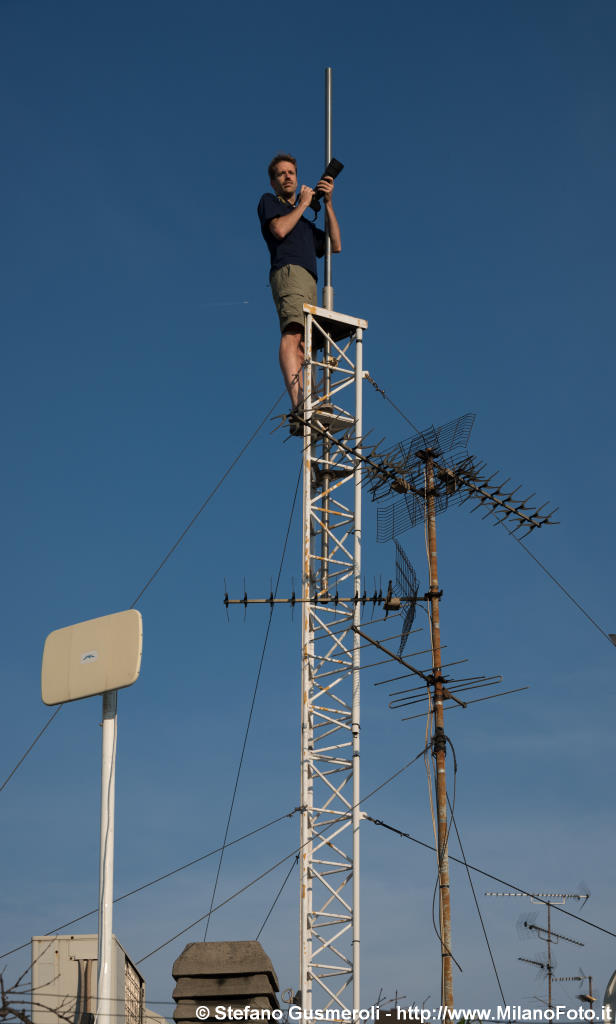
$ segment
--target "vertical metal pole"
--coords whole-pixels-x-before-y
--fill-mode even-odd
[[[332,68],[328,66],[325,70],[325,165],[329,163],[332,158]],[[332,284],[331,263],[331,242],[328,235],[326,235],[324,261],[323,307],[330,310],[334,309],[334,296]]]
[[[431,629],[435,719],[434,754],[436,765],[436,794],[438,825],[438,861],[442,972],[441,1002],[443,1006],[453,1009],[453,992],[451,940],[450,882],[449,875],[446,776],[446,744],[444,728],[443,689],[441,658],[438,571],[437,562],[436,523],[434,479],[434,455],[428,451],[426,461],[426,483]]]
[[[117,739],[117,690],[102,694],[102,754],[101,777],[101,808],[99,886],[97,1006],[96,1024],[113,1024],[113,954],[112,941],[113,929],[112,920],[113,898],[115,783],[115,770]]]
[[[353,1010],[361,1010],[360,983],[360,772],[360,751],[359,746],[360,722],[360,635],[355,631],[353,649],[353,688],[352,711],[353,763],[353,810],[352,817],[353,839],[353,987]],[[357,599],[361,592],[361,535],[362,477],[361,466],[363,355],[363,331],[359,328],[356,333],[355,372],[355,442],[357,456],[354,469],[354,595]],[[361,605],[356,599],[353,618],[354,625],[359,627],[361,622]]]

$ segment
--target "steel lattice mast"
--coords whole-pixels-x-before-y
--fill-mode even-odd
[[[366,321],[316,307],[305,306],[305,321],[302,616],[300,932],[300,991],[304,1011],[318,1005],[359,1010],[359,820],[360,638],[353,628],[360,625],[361,525],[361,459],[362,405],[362,339]],[[345,438],[344,447],[336,445],[335,438]]]

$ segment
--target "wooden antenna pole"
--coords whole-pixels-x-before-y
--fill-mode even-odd
[[[451,943],[451,920],[448,848],[448,828],[446,774],[446,742],[444,729],[443,682],[441,671],[441,654],[438,569],[437,560],[436,520],[434,477],[434,453],[428,449],[424,454],[426,474],[426,505],[427,521],[432,660],[434,692],[435,731],[433,745],[433,754],[436,764],[436,792],[438,831],[439,914],[441,938],[441,1004],[453,1010],[453,989]]]

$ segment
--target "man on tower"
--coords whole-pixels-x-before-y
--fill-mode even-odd
[[[317,258],[324,255],[326,234],[304,216],[317,189],[325,204],[325,226],[331,242],[331,252],[341,252],[341,238],[339,225],[332,204],[333,178],[327,177],[320,180],[315,190],[303,184],[297,194],[297,161],[288,154],[277,154],[267,167],[273,193],[266,193],[260,199],[258,210],[262,233],[271,256],[270,284],[280,323],[281,336],[279,359],[284,380],[291,400],[292,412],[301,411],[303,396],[301,373],[304,357],[303,303],[317,305]],[[291,418],[291,433],[302,433],[301,421]]]

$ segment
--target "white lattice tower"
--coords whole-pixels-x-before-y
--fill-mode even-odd
[[[316,307],[304,306],[305,322],[303,525],[301,788],[300,919],[300,989],[304,1011],[315,1007],[360,1008],[359,975],[359,726],[360,722],[359,639],[352,626],[360,624],[361,552],[361,461],[353,455],[360,450],[362,425],[362,339],[366,321]],[[336,444],[341,439],[349,451]]]

